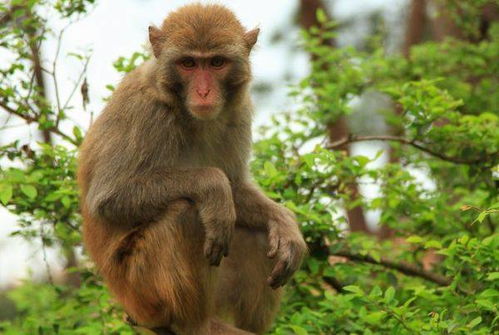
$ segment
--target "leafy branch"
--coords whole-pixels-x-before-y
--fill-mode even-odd
[[[466,164],[470,165],[479,163],[485,161],[481,159],[477,159],[469,160],[456,157],[452,157],[430,149],[424,146],[421,142],[414,140],[410,140],[403,137],[386,135],[368,136],[361,136],[349,135],[349,136],[338,141],[328,144],[326,147],[331,150],[338,149],[349,143],[368,141],[388,141],[397,142],[414,147],[426,153],[443,160],[459,164]]]
[[[331,255],[343,257],[355,262],[369,263],[370,264],[379,265],[399,272],[409,276],[418,277],[432,282],[437,284],[441,286],[447,286],[451,284],[452,280],[449,278],[443,276],[423,269],[416,265],[405,262],[396,262],[392,260],[382,257],[378,260],[368,255],[362,255],[349,252],[349,251],[342,250],[340,251],[332,252]]]
[[[0,107],[5,111],[12,115],[14,115],[24,120],[29,124],[34,122],[38,122],[40,119],[40,115],[39,115],[35,117],[24,114],[20,111],[16,110],[9,106],[4,102],[0,100]],[[65,139],[67,141],[75,145],[78,145],[78,143],[75,139],[63,132],[57,127],[56,126],[52,126],[44,129],[45,130],[58,135]]]

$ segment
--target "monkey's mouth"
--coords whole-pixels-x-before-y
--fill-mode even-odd
[[[203,120],[211,120],[217,117],[221,109],[218,105],[214,104],[197,104],[195,105],[191,105],[189,109],[190,113],[196,118]]]

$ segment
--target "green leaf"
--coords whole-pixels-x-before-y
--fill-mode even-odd
[[[482,322],[482,318],[479,316],[477,317],[468,323],[467,326],[470,328],[472,328],[476,326]]]
[[[379,324],[381,320],[385,317],[386,313],[385,311],[375,311],[377,312],[373,312],[364,317],[364,320],[372,325]]]
[[[395,289],[393,287],[389,287],[385,292],[385,297],[384,295],[385,301],[386,303],[390,303],[393,299],[395,294]]]
[[[69,197],[65,196],[61,199],[61,202],[65,208],[70,208],[71,204],[71,201]]]
[[[77,140],[81,140],[83,137],[81,131],[81,129],[79,127],[75,126],[73,128],[73,134]]]
[[[364,294],[363,290],[359,287],[354,285],[348,285],[344,287],[344,290],[350,292],[355,293],[359,295],[364,295]]]
[[[490,272],[492,273],[488,273],[486,280],[491,281],[498,280],[499,278],[499,272]]]
[[[327,16],[325,12],[322,8],[319,8],[316,13],[316,17],[319,23],[325,23],[327,20]]]
[[[493,311],[497,308],[495,304],[491,301],[487,299],[476,299],[475,302],[478,305],[487,309],[491,311]]]
[[[277,175],[278,173],[278,171],[272,163],[268,161],[267,160],[264,164],[264,170],[266,174],[270,177],[273,177]]]
[[[316,258],[310,258],[308,262],[308,265],[312,275],[316,275],[318,273],[320,265]]]
[[[405,240],[409,243],[419,243],[423,242],[423,240],[420,236],[414,235],[410,236]]]
[[[21,185],[20,190],[21,188],[22,193],[23,193],[31,199],[32,199],[36,198],[37,194],[37,190],[34,186],[30,185]]]
[[[8,184],[0,184],[0,200],[4,206],[5,205],[11,200],[13,194],[13,190],[12,185]]]
[[[295,334],[300,335],[308,335],[308,334],[307,330],[299,326],[295,325],[290,325],[291,329],[293,330]]]
[[[425,242],[424,247],[427,248],[431,248],[440,249],[442,248],[442,244],[438,241],[434,240],[430,240],[430,241]]]
[[[481,212],[476,219],[476,221],[480,222],[481,224],[485,218],[488,214],[488,212],[484,211],[485,212]]]
[[[369,254],[375,261],[379,263],[381,260],[381,256],[379,252],[374,250],[371,250],[369,253]]]
[[[355,159],[359,164],[362,167],[366,166],[370,161],[370,159],[369,158],[365,156],[359,156],[361,155],[353,157],[355,158]]]

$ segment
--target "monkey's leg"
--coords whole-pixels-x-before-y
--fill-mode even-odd
[[[203,256],[204,232],[195,207],[185,200],[178,200],[170,204],[161,219],[157,222],[137,227],[134,231],[124,233],[115,245],[111,246],[107,264],[101,268],[108,285],[118,301],[122,304],[127,312],[138,325],[151,329],[155,328],[162,331],[170,331],[176,335],[241,335],[250,334],[212,318],[213,312],[213,298],[217,268],[209,265],[208,260]]]
[[[273,290],[266,281],[275,263],[267,257],[268,247],[267,233],[246,228],[237,227],[229,252],[229,257],[222,260],[216,291],[216,310],[219,315],[233,317],[236,327],[259,334],[262,334],[269,329],[279,307],[282,289]]]
[[[187,200],[178,200],[170,204],[161,219],[156,222],[140,225],[134,230],[125,232],[110,238],[111,241],[116,240],[109,248],[109,253],[100,269],[116,299],[124,306],[127,313],[140,325],[148,328],[165,327],[173,330],[177,335],[192,334],[209,334],[210,324],[208,318],[211,308],[214,275],[217,268],[211,267],[203,255],[204,233],[195,208]],[[182,328],[182,333],[176,330]]]

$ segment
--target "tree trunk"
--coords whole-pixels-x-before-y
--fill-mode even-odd
[[[427,24],[426,6],[427,5],[426,0],[412,0],[410,6],[405,33],[403,48],[403,53],[405,57],[409,57],[410,49],[413,45],[420,43],[423,39],[425,28],[426,22]]]
[[[300,24],[304,29],[308,29],[314,26],[319,26],[316,15],[317,9],[322,9],[330,20],[331,17],[322,0],[300,0],[299,16]],[[346,209],[349,227],[351,232],[369,232],[366,222],[362,206],[358,206],[351,209]],[[345,117],[341,117],[337,120],[327,125],[329,141],[332,143],[345,138],[349,133],[348,126]],[[361,196],[357,184],[354,183],[348,186],[348,192],[353,202]],[[335,41],[332,39],[323,41],[332,47],[335,47]],[[350,149],[348,145],[339,150],[345,150],[349,156],[350,154]]]

